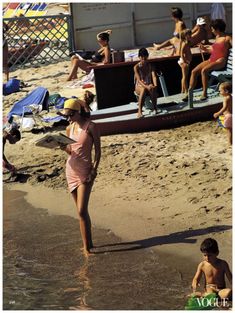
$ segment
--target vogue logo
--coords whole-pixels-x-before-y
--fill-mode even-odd
[[[205,297],[206,298],[198,298],[196,299],[199,307],[229,307],[228,301],[230,300],[227,298],[221,299],[215,298],[209,299]]]

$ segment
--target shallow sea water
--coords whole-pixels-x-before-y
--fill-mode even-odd
[[[97,246],[95,255],[87,259],[81,254],[81,242],[78,219],[64,215],[50,215],[47,210],[33,207],[24,200],[25,193],[18,191],[10,191],[4,188],[4,233],[3,244],[4,248],[3,257],[3,309],[8,310],[108,310],[172,310],[183,309],[185,304],[185,296],[189,291],[189,278],[184,276],[178,271],[165,265],[163,255],[159,256],[156,252],[150,249],[142,249],[131,243],[125,244],[110,231],[97,229],[93,230],[94,241]]]

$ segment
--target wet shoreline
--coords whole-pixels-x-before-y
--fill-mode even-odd
[[[58,310],[73,309],[116,309],[138,309],[145,310],[149,309],[158,310],[183,309],[185,302],[185,295],[189,293],[190,275],[183,274],[173,267],[166,265],[169,256],[157,253],[151,249],[144,249],[133,243],[124,243],[109,230],[93,229],[94,236],[97,247],[95,255],[86,260],[80,251],[81,241],[78,222],[76,218],[70,216],[49,214],[47,210],[33,207],[23,199],[27,193],[4,189],[4,266],[3,270],[4,282],[4,309],[54,309]],[[174,262],[183,262],[175,257]]]

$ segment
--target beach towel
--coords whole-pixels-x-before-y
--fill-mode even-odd
[[[21,116],[27,114],[31,114],[33,113],[32,108],[29,107],[30,105],[37,106],[42,110],[48,110],[48,97],[49,95],[48,90],[43,87],[38,87],[27,95],[26,97],[19,101],[15,103],[10,111],[7,116],[8,120],[11,120],[13,115],[16,115]]]
[[[20,80],[13,78],[12,80],[11,78],[8,82],[3,84],[3,95],[7,95],[11,94],[15,92],[18,92],[20,89]]]

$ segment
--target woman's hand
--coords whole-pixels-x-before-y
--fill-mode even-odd
[[[88,177],[87,182],[93,182],[95,179],[97,175],[97,170],[93,167],[91,170],[91,171]]]

